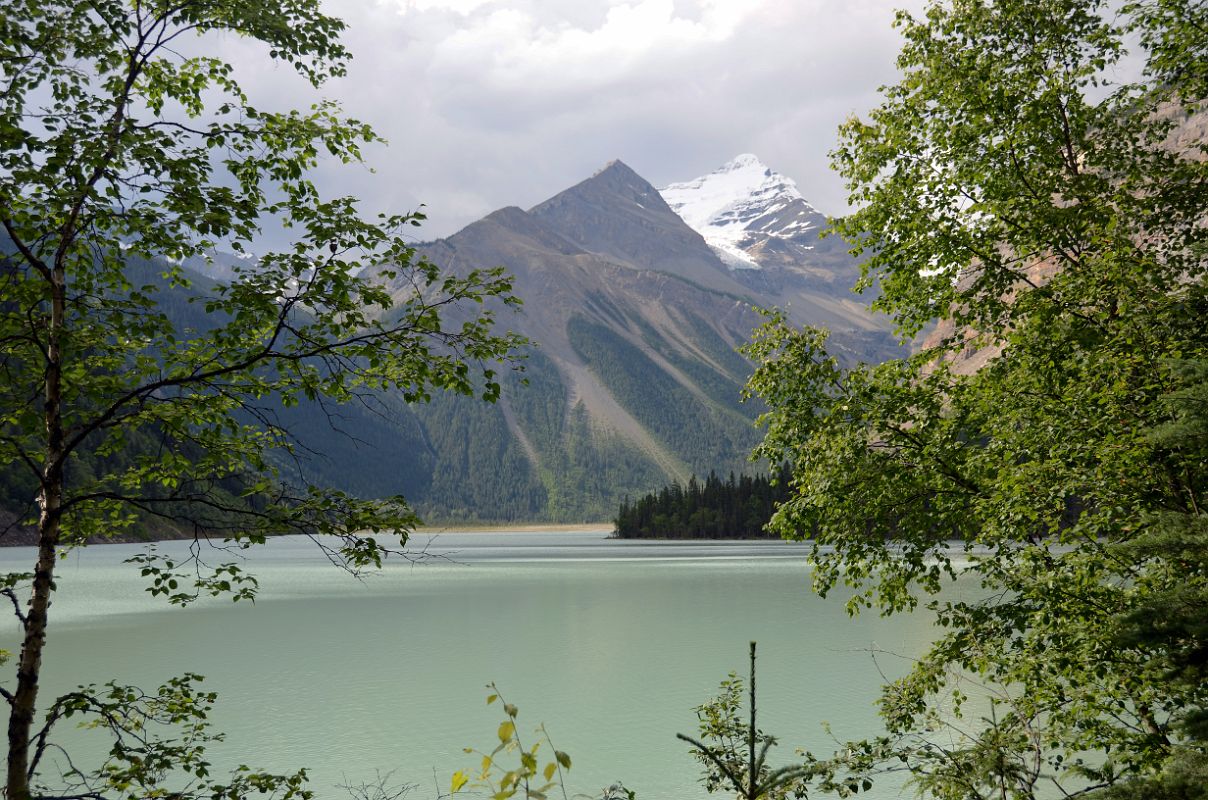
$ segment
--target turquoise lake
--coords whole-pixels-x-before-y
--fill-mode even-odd
[[[835,746],[823,723],[841,740],[877,734],[875,702],[884,674],[900,675],[934,635],[927,615],[848,618],[840,595],[821,600],[811,592],[804,546],[780,542],[639,542],[608,539],[605,533],[447,533],[413,540],[441,558],[420,565],[392,564],[360,581],[333,568],[308,540],[289,536],[250,552],[247,567],[261,579],[261,593],[255,604],[208,601],[180,610],[148,596],[135,567],[121,562],[146,547],[108,544],[73,552],[61,563],[45,661],[45,695],[112,678],[150,688],[185,670],[201,673],[220,695],[212,720],[228,739],[210,751],[217,766],[248,765],[282,771],[307,766],[319,798],[348,797],[337,785],[393,771],[392,782],[417,782],[412,798],[434,798],[454,770],[477,766],[464,747],[492,748],[501,711],[484,703],[492,680],[520,710],[518,728],[525,736],[544,721],[556,745],[574,758],[567,788],[589,795],[620,779],[643,800],[705,798],[697,766],[675,734],[697,732],[693,708],[710,698],[731,669],[745,675],[748,641],[758,641],[760,728],[780,738],[771,761],[789,764],[797,746],[829,754]],[[5,571],[30,569],[31,549],[0,550]],[[12,649],[17,630],[10,618],[0,636],[0,645]],[[897,797],[897,787],[882,784],[866,797]],[[185,543],[160,543],[161,552],[184,552]]]

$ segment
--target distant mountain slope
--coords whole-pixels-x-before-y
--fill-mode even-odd
[[[831,284],[793,286],[781,292],[744,279],[642,177],[616,160],[589,178],[526,211],[515,207],[502,208],[445,239],[417,246],[417,255],[452,271],[499,264],[515,275],[515,291],[525,302],[522,313],[502,321],[535,343],[528,365],[528,386],[514,380],[505,388],[498,413],[466,410],[476,418],[488,413],[507,436],[480,428],[451,435],[459,420],[439,410],[444,400],[415,412],[422,425],[439,421],[443,427],[430,438],[467,436],[514,444],[514,450],[477,454],[522,483],[534,476],[544,491],[544,516],[560,521],[611,517],[621,500],[688,476],[749,468],[746,458],[759,436],[751,423],[758,410],[739,402],[751,366],[735,352],[761,320],[752,307],[781,305],[789,298],[793,320],[831,326],[837,350],[850,360],[879,360],[897,348],[883,326],[857,299],[839,298]],[[419,507],[433,516],[490,516],[492,505],[446,506],[443,490],[419,495]],[[847,256],[843,265],[853,277],[856,269]],[[525,465],[518,464],[511,453],[523,453]],[[436,446],[437,462],[448,457]]]

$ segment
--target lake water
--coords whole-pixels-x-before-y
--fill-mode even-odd
[[[934,636],[926,615],[848,619],[840,595],[824,600],[812,595],[802,546],[779,542],[668,543],[613,540],[601,533],[445,534],[431,541],[428,550],[448,557],[423,565],[392,564],[361,582],[330,566],[306,539],[284,537],[252,552],[248,566],[261,580],[261,594],[255,604],[211,601],[178,610],[146,595],[135,567],[120,563],[143,546],[105,545],[73,552],[61,564],[45,660],[45,698],[83,683],[117,680],[152,687],[183,671],[200,672],[221,696],[212,719],[228,740],[211,748],[215,763],[287,771],[306,765],[320,798],[346,798],[336,784],[394,770],[394,780],[420,783],[412,798],[433,798],[455,769],[477,766],[463,747],[492,748],[501,711],[485,705],[485,685],[493,680],[520,711],[518,729],[525,734],[544,721],[556,745],[574,758],[567,788],[591,794],[619,778],[643,800],[704,798],[697,766],[675,733],[697,733],[693,708],[710,698],[731,669],[745,676],[748,641],[759,641],[760,728],[780,738],[772,762],[788,763],[796,746],[828,754],[834,748],[823,721],[843,740],[879,732],[874,704],[883,675],[904,672],[906,660],[869,654],[872,649],[914,655]],[[30,548],[0,550],[0,569],[29,570]],[[12,649],[17,633],[11,617],[0,634],[0,646]],[[869,797],[897,797],[897,789],[881,785]],[[184,543],[161,543],[160,551],[184,550]]]

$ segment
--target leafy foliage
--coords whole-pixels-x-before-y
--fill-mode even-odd
[[[467,787],[483,789],[493,800],[505,800],[517,796],[529,800],[545,800],[553,789],[557,789],[566,800],[565,771],[569,771],[572,763],[569,755],[554,748],[544,724],[537,729],[538,737],[530,747],[524,745],[516,726],[519,711],[516,706],[503,701],[496,686],[491,684],[487,705],[500,701],[505,716],[497,731],[498,744],[489,752],[482,752],[466,747],[466,752],[481,756],[481,767],[472,776],[462,771],[455,772],[451,779],[451,792],[455,794]],[[551,752],[549,761],[539,768],[538,753],[542,744],[546,744]],[[500,759],[514,753],[519,763],[511,768]]]
[[[792,765],[774,769],[766,764],[767,753],[778,740],[757,728],[756,687],[756,643],[751,641],[749,650],[748,707],[748,721],[744,724],[740,717],[743,682],[733,671],[721,684],[721,692],[717,697],[697,708],[701,740],[679,733],[676,737],[692,745],[692,755],[704,768],[703,784],[710,794],[720,790],[733,791],[740,800],[757,800],[789,797],[801,787],[800,781],[809,771],[807,767]]]
[[[555,748],[543,723],[535,731],[537,737],[533,744],[525,747],[517,730],[518,707],[504,701],[496,685],[488,684],[487,704],[500,703],[505,716],[495,733],[499,743],[487,753],[467,747],[464,752],[481,756],[481,765],[475,770],[454,772],[450,781],[450,794],[454,795],[466,789],[476,789],[495,800],[506,800],[516,796],[529,800],[546,800],[555,790],[566,800],[566,774],[571,769],[572,761],[568,754]],[[597,797],[601,800],[635,800],[637,794],[617,781],[597,795],[577,794],[573,797]],[[543,744],[552,752],[542,766],[538,755]]]
[[[1182,554],[1201,546],[1207,464],[1196,440],[1164,438],[1195,388],[1208,348],[1205,254],[1208,250],[1208,144],[1176,145],[1175,130],[1192,113],[1202,114],[1203,5],[1176,0],[1128,4],[1119,12],[1096,0],[1053,0],[1028,4],[957,0],[932,3],[920,19],[900,13],[902,78],[867,119],[845,123],[833,161],[847,179],[855,212],[836,226],[865,260],[863,284],[880,284],[876,306],[893,315],[904,337],[939,321],[922,353],[874,367],[840,368],[821,331],[791,329],[775,318],[758,333],[747,352],[760,363],[750,386],[769,406],[762,457],[794,465],[793,496],[773,518],[772,529],[791,538],[813,537],[814,585],[824,594],[840,582],[858,588],[849,608],[894,613],[925,603],[944,633],[906,677],[887,686],[881,701],[889,736],[852,747],[843,763],[858,776],[901,762],[922,792],[941,798],[1072,796],[1142,787],[1194,773],[1205,749],[1194,728],[1208,698],[1203,680],[1177,679],[1203,625],[1204,562]],[[1130,41],[1141,40],[1147,79],[1134,85],[1111,82]],[[933,596],[957,575],[980,586],[984,601]],[[1149,636],[1137,632],[1160,613],[1172,620]]]
[[[353,197],[323,198],[309,177],[322,159],[356,163],[365,144],[379,141],[370,128],[323,100],[303,112],[253,107],[231,66],[208,54],[211,37],[227,34],[253,39],[315,87],[344,72],[348,54],[337,39],[344,25],[311,0],[27,2],[6,3],[0,33],[5,90],[0,101],[0,220],[7,254],[0,266],[0,471],[26,474],[12,485],[35,496],[10,498],[32,509],[23,521],[36,528],[38,550],[28,609],[13,605],[23,633],[14,686],[0,691],[10,708],[6,797],[27,800],[47,782],[30,752],[56,558],[63,549],[128,530],[141,520],[160,519],[192,529],[198,542],[186,564],[149,555],[139,565],[155,593],[182,604],[205,592],[250,597],[256,588],[225,555],[276,533],[295,532],[319,538],[332,561],[354,570],[379,564],[392,548],[375,533],[404,542],[417,517],[401,496],[375,502],[287,478],[281,460],[302,447],[275,412],[305,403],[354,403],[387,391],[417,403],[442,390],[494,401],[500,389],[498,372],[519,339],[495,333],[485,298],[514,308],[510,279],[497,269],[451,277],[416,259],[402,233],[422,219],[415,213],[361,219]],[[235,270],[230,282],[196,282],[180,264],[207,257],[218,247],[242,254],[264,229],[282,227],[294,233],[294,243]],[[175,796],[238,796],[258,790],[300,791],[292,780],[268,786],[248,777],[220,790],[196,782]],[[169,766],[188,772],[193,762],[183,750],[130,780],[171,784]],[[367,265],[386,265],[385,278],[403,277],[414,290],[401,299],[360,275]],[[201,550],[208,537],[229,537],[212,562]],[[143,794],[169,791],[138,784]]]
[[[208,743],[222,740],[223,734],[210,732],[207,718],[217,695],[195,688],[202,678],[194,673],[175,678],[148,695],[140,689],[111,682],[103,686],[83,686],[56,699],[47,710],[44,722],[35,734],[31,773],[37,776],[42,758],[57,756],[50,735],[56,724],[66,721],[104,733],[114,742],[98,768],[84,770],[71,761],[63,776],[63,788],[45,787],[44,792],[64,791],[71,796],[137,798],[156,796],[168,785],[177,796],[200,796],[214,798],[235,798],[251,794],[283,800],[312,798],[314,793],[305,787],[306,770],[289,775],[257,772],[241,764],[222,781],[215,779],[205,755]]]
[[[1115,644],[1122,649],[1143,651],[1155,661],[1160,681],[1191,693],[1208,683],[1208,555],[1208,520],[1193,502],[1185,510],[1157,512],[1138,536],[1113,548],[1117,558],[1144,564],[1166,573],[1137,604],[1119,616]],[[1160,772],[1123,782],[1104,793],[1104,797],[1194,800],[1208,796],[1208,710],[1201,701],[1187,708],[1175,729],[1180,736]],[[1160,450],[1204,463],[1208,458],[1208,361],[1175,362],[1171,369],[1184,380],[1183,387],[1164,398],[1168,419],[1148,433],[1150,441]]]

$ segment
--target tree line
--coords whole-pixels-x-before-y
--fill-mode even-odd
[[[676,481],[631,503],[626,496],[614,521],[616,535],[621,538],[724,539],[778,538],[764,530],[778,505],[789,498],[791,471],[787,464],[775,475],[736,476],[732,471],[725,482],[712,470],[702,484],[694,474],[683,487]]]

